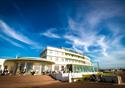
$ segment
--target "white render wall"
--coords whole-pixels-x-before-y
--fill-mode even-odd
[[[2,71],[4,68],[4,63],[6,59],[0,59],[0,63]]]
[[[84,65],[82,64],[87,65],[91,65],[92,64],[87,58],[83,59],[85,58],[80,58],[80,57],[84,57],[83,55],[75,53],[69,52],[63,49],[56,48],[52,47],[47,47],[47,59],[54,61],[56,64],[77,64]],[[69,53],[74,55],[81,56],[79,57],[72,56],[70,55],[65,55],[65,53]]]
[[[83,65],[92,66],[92,64],[89,59],[88,61],[88,58],[84,58],[86,57],[81,54],[68,51],[62,48],[48,47],[46,48],[46,52],[43,53],[46,53],[46,59],[50,60],[56,63],[52,66],[52,71],[55,71],[55,66],[59,66],[59,71],[61,68],[61,66],[65,66],[64,67],[68,64],[72,64]]]

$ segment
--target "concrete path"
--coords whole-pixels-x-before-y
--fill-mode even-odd
[[[0,76],[0,88],[125,88],[125,85],[109,84],[95,83],[79,82],[75,83],[61,82],[53,79],[49,76],[44,75],[40,76]]]
[[[0,76],[0,88],[12,88],[23,87],[21,88],[26,87],[37,86],[41,85],[39,86],[43,85],[46,85],[55,83],[59,83],[60,81],[55,80],[50,77],[50,76],[43,75],[41,76]]]

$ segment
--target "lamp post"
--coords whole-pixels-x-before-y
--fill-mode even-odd
[[[99,73],[99,62],[97,60],[97,70]]]
[[[95,65],[94,68],[95,66],[95,71],[97,71],[98,73],[99,69],[99,62],[97,61],[92,62],[96,64]]]

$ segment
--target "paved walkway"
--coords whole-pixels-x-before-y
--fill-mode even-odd
[[[125,85],[107,84],[93,83],[81,82],[73,83],[61,82],[53,79],[49,76],[43,75],[41,76],[0,76],[0,88],[125,88]]]
[[[55,80],[50,77],[50,76],[43,75],[41,76],[0,76],[0,88],[12,88],[23,87],[21,88],[26,87],[37,86],[41,85],[39,86],[43,85],[47,85],[50,84],[59,83],[60,81]]]

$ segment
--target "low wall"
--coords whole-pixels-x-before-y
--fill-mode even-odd
[[[102,78],[101,78],[103,82],[114,83],[118,83],[118,79],[117,76],[102,76]]]
[[[58,80],[64,81],[68,81],[69,77],[69,75],[70,73],[55,73],[51,75],[53,76],[52,77]],[[71,79],[72,78],[82,78],[84,76],[82,75],[93,74],[97,74],[97,72],[86,72],[82,73],[71,73]]]
[[[117,72],[117,75],[120,76],[121,76],[122,83],[125,83],[125,72]]]

